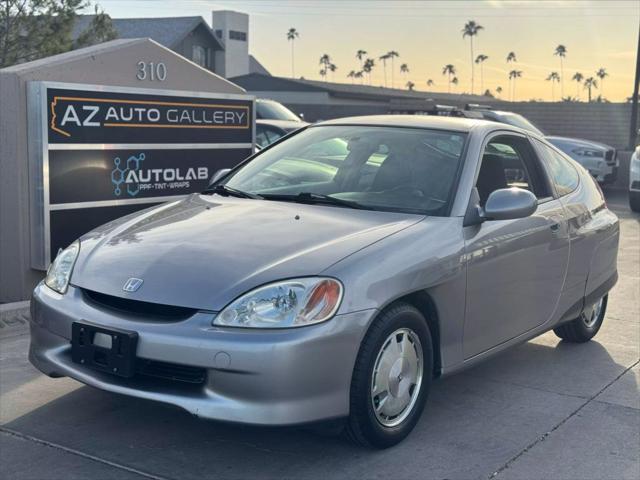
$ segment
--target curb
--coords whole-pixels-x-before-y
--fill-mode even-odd
[[[30,316],[30,301],[23,301],[0,305],[0,335],[22,329],[26,329]]]
[[[29,299],[25,301],[15,302],[3,304],[0,304],[0,313],[4,318],[4,313],[22,309],[29,308],[30,303]]]

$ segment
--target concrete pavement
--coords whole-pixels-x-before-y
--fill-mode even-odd
[[[585,345],[564,344],[551,332],[509,351],[459,375],[435,382],[424,416],[411,436],[399,446],[383,451],[370,451],[347,444],[344,440],[299,429],[256,428],[203,421],[173,407],[94,390],[69,379],[48,379],[27,363],[28,332],[20,322],[0,327],[0,475],[10,479],[213,478],[279,478],[510,479],[556,478],[569,479],[640,479],[640,216],[631,213],[620,190],[607,193],[609,204],[622,220],[622,238],[619,259],[619,282],[610,296],[606,321],[595,340]]]

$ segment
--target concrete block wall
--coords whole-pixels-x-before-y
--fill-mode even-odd
[[[629,133],[631,114],[631,103],[576,103],[562,102],[550,103],[516,102],[514,103],[503,103],[499,107],[519,113],[526,117],[548,134],[588,139],[608,144],[620,150],[628,150]]]
[[[606,104],[595,103],[543,102],[486,102],[495,108],[520,113],[534,123],[547,134],[587,139],[611,145],[619,150],[628,150],[631,104],[614,103]],[[285,105],[296,113],[303,113],[305,120],[311,122],[348,116],[386,114],[392,111],[388,102],[370,103],[329,103],[322,104],[284,101]],[[449,102],[447,103],[464,108],[464,102]]]

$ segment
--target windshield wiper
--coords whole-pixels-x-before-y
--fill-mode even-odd
[[[296,195],[282,194],[262,194],[262,198],[269,200],[291,201],[299,203],[312,204],[324,204],[333,205],[357,209],[365,209],[366,207],[354,201],[346,200],[327,195],[309,192],[302,192]]]
[[[232,196],[240,198],[262,199],[263,197],[261,195],[255,194],[248,192],[243,191],[230,187],[223,184],[218,184],[213,187],[205,189],[202,193],[205,194],[218,194],[226,196]]]

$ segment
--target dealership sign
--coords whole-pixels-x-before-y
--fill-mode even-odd
[[[29,133],[33,149],[30,153],[30,167],[34,188],[31,214],[33,227],[32,254],[34,268],[46,268],[57,251],[84,233],[99,225],[134,211],[200,191],[206,187],[209,179],[218,169],[233,167],[252,153],[254,141],[254,107],[252,98],[244,95],[215,94],[38,82],[29,85]]]

